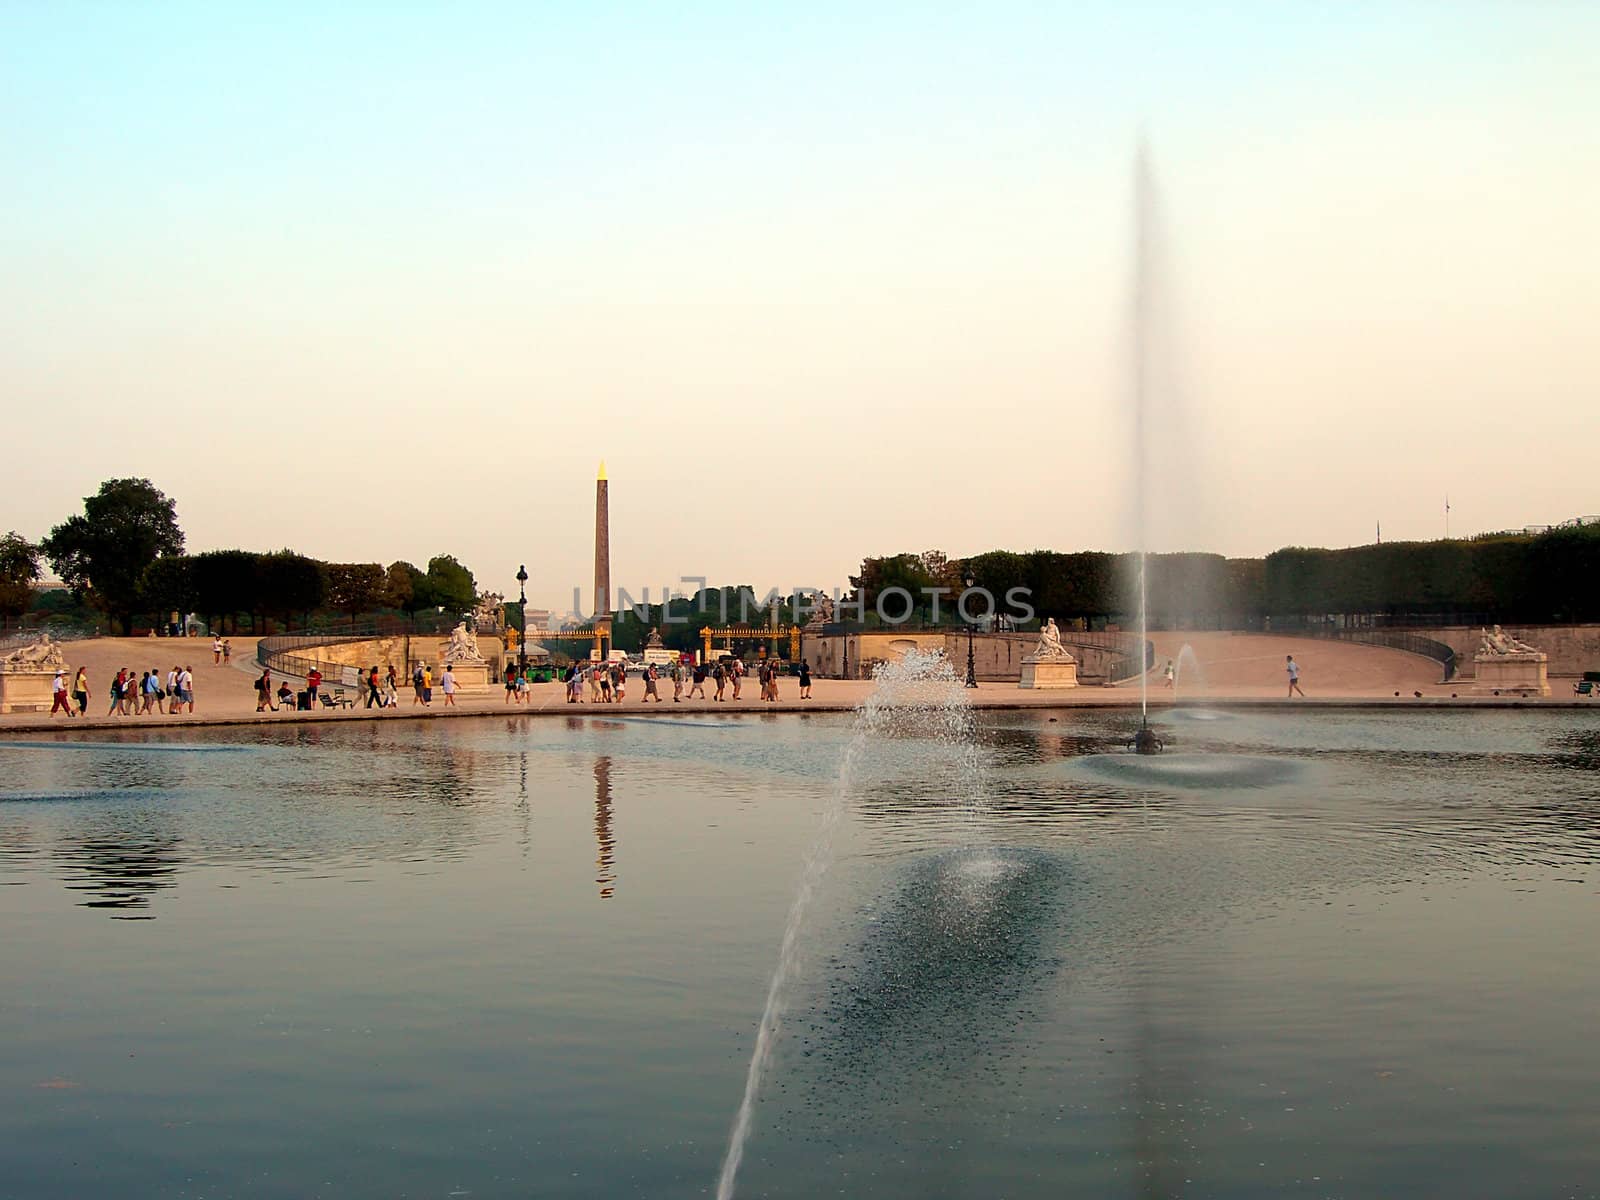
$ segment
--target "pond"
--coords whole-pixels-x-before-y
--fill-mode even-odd
[[[1177,711],[1161,719],[1176,770],[1125,770],[1126,715],[1078,711],[979,714],[974,780],[961,780],[948,738],[910,718],[861,742],[849,716],[496,718],[130,734],[104,741],[0,741],[0,1017],[0,1190],[8,1197],[706,1196],[714,1191],[797,883],[852,753],[843,814],[796,942],[797,961],[738,1179],[738,1195],[878,1197],[1592,1195],[1599,1186],[1600,716],[1579,711],[1409,712],[1306,709],[1294,712]]]

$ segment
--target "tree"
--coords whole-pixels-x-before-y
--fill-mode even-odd
[[[196,609],[208,618],[215,618],[218,633],[232,618],[233,632],[237,634],[237,616],[241,611],[251,614],[253,624],[255,614],[259,609],[261,594],[260,554],[237,549],[206,552],[192,557],[192,567]]]
[[[139,585],[145,569],[158,557],[182,553],[184,539],[175,516],[175,503],[145,479],[125,478],[105,481],[95,496],[85,498],[84,512],[53,528],[41,545],[59,576],[80,595],[85,594],[129,631],[139,600]]]
[[[326,565],[329,603],[349,616],[353,628],[358,614],[370,612],[382,605],[386,594],[386,572],[379,563],[353,563],[347,564],[331,563]]]
[[[327,569],[324,563],[286,549],[261,556],[259,570],[263,609],[279,618],[286,628],[295,614],[306,620],[311,612],[321,607],[328,593]]]
[[[450,555],[441,555],[430,558],[427,570],[425,595],[428,605],[443,608],[449,613],[462,614],[470,612],[474,605],[476,594],[475,580],[471,572]]]
[[[387,567],[384,602],[386,606],[406,612],[408,616],[414,617],[416,612],[426,605],[426,596],[418,597],[419,586],[425,588],[426,575],[410,562],[396,561]]]
[[[170,613],[186,614],[194,608],[196,595],[194,580],[193,559],[184,555],[169,555],[157,559],[148,565],[141,579],[140,594],[142,608],[163,618]]]
[[[12,530],[0,539],[0,617],[7,621],[18,618],[30,608],[33,598],[33,585],[40,576],[40,549]]]

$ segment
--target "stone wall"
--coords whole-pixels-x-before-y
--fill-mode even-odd
[[[959,676],[965,674],[968,643],[966,633],[957,631],[874,631],[848,635],[850,678],[867,678],[875,661],[897,661],[908,648],[944,652]],[[1038,632],[1025,633],[976,633],[971,640],[975,673],[980,681],[994,682],[1019,681],[1024,657],[1037,648]],[[1064,630],[1061,640],[1077,661],[1079,684],[1092,686],[1108,682],[1113,666],[1131,650],[1133,640],[1124,634],[1078,633]],[[815,674],[824,677],[838,677],[845,636],[806,635],[801,652]]]

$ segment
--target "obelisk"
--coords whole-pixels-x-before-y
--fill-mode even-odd
[[[612,621],[610,609],[608,483],[605,465],[602,459],[598,468],[596,498],[594,591],[596,644],[602,662],[609,660]]]

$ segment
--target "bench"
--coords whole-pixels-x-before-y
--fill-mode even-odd
[[[354,708],[354,701],[347,695],[344,687],[340,686],[332,689],[331,694],[327,691],[319,689],[319,698],[323,707],[329,709]]]

